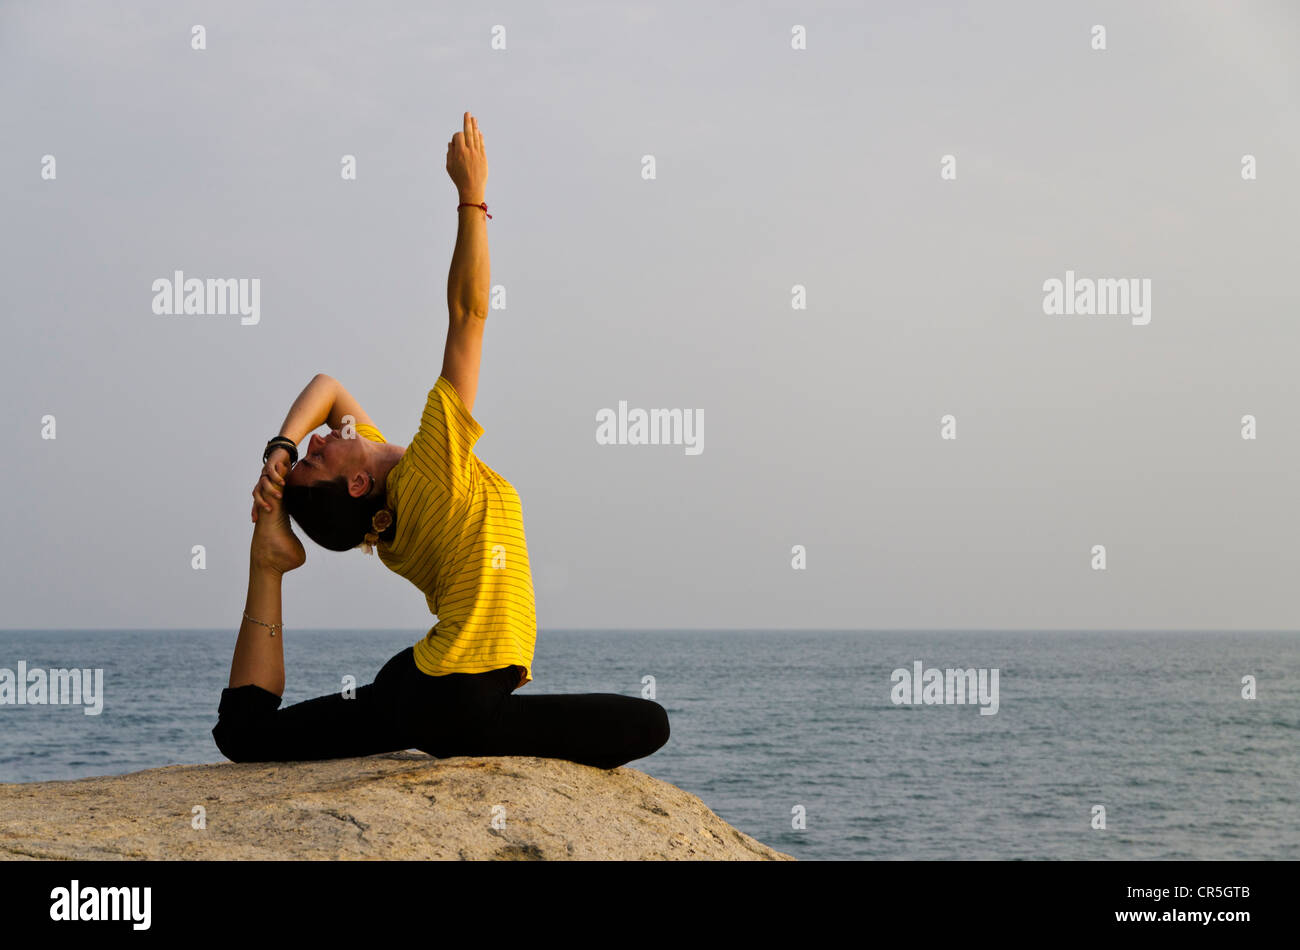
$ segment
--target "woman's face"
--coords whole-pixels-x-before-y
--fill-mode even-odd
[[[313,434],[303,455],[286,476],[286,482],[291,485],[306,485],[343,475],[350,462],[354,462],[358,447],[346,444],[349,440],[342,439],[339,429],[333,429],[324,436]]]

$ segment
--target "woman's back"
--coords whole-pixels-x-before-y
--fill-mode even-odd
[[[529,681],[536,636],[535,596],[530,572],[520,497],[510,483],[478,458],[471,449],[483,432],[447,378],[440,377],[428,396],[418,432],[386,478],[387,502],[397,518],[393,542],[380,542],[377,552],[385,565],[424,591],[430,610],[439,620],[415,646],[415,662],[428,675],[484,672],[512,664],[523,668],[520,685]],[[358,425],[359,436],[384,442],[377,428]]]

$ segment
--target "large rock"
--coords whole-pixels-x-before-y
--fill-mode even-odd
[[[5,859],[588,859],[660,859],[793,860],[729,826],[693,795],[628,767],[607,771],[556,759],[509,757],[436,759],[415,751],[359,758],[309,762],[173,766],[112,777],[0,786],[0,858]]]

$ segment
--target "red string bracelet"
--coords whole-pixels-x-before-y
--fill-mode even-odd
[[[481,208],[489,219],[493,217],[491,214],[486,212],[488,207],[486,202],[477,204],[473,203],[466,203],[462,202],[457,207],[458,211],[460,207],[468,206]]]

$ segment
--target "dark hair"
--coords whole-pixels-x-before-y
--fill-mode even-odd
[[[283,502],[289,515],[316,544],[328,550],[344,552],[357,547],[364,541],[364,535],[373,530],[371,522],[375,512],[386,505],[384,495],[373,493],[355,498],[348,490],[348,479],[341,475],[333,479],[324,479],[309,485],[285,485]],[[396,535],[396,522],[378,536],[381,541],[391,542]]]

